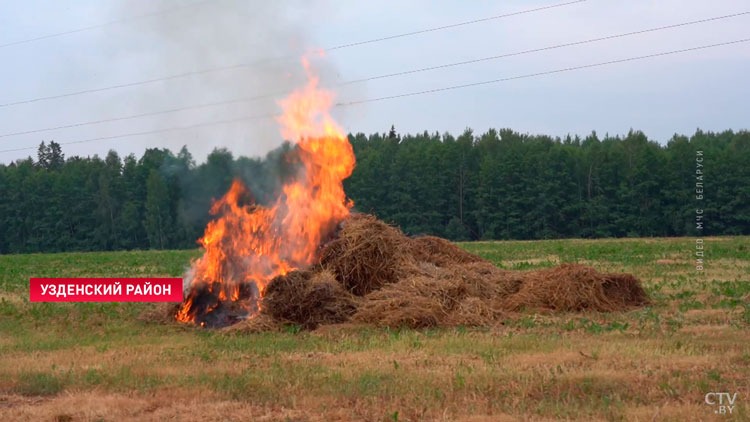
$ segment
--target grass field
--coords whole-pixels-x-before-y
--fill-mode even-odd
[[[607,314],[524,314],[497,327],[414,330],[345,325],[324,327],[311,333],[290,325],[285,332],[231,336],[187,326],[150,323],[140,318],[152,304],[69,304],[28,302],[28,277],[97,276],[180,276],[197,250],[99,253],[72,253],[0,256],[0,420],[99,421],[189,420],[384,421],[610,420],[637,421],[750,420],[750,237],[706,238],[705,271],[695,271],[693,239],[570,240],[523,242],[476,242],[461,245],[505,268],[530,269],[553,266],[561,262],[581,262],[605,271],[631,272],[642,280],[655,304],[632,312]],[[718,415],[703,399],[707,392],[738,392],[732,415]]]

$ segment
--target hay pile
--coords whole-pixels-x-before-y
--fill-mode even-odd
[[[229,328],[235,331],[264,331],[277,328],[284,323],[293,323],[312,330],[320,325],[350,321],[394,327],[467,326],[479,326],[493,324],[520,310],[551,311],[620,311],[647,304],[648,298],[636,278],[628,274],[603,274],[590,267],[577,264],[564,264],[554,268],[534,271],[503,271],[482,258],[467,252],[446,240],[430,236],[410,239],[399,230],[368,215],[354,215],[342,223],[337,236],[321,248],[319,262],[308,270],[292,272],[274,279],[267,286],[259,315]]]
[[[392,227],[370,215],[357,215],[346,220],[336,238],[324,246],[320,254],[320,267],[331,270],[338,281],[354,294],[361,296],[381,288],[385,284],[394,283],[404,276],[413,265],[412,250],[413,246],[409,238],[405,236],[397,229]]]
[[[294,271],[284,276],[280,276],[271,281],[267,287],[261,307],[265,314],[278,321],[296,323],[306,328],[315,329],[318,325],[345,322],[354,314],[357,308],[357,300],[355,296],[345,289],[329,270],[323,269],[316,272],[308,271]]]

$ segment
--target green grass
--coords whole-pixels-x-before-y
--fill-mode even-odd
[[[200,250],[195,250],[159,251],[88,252],[83,253],[28,254],[24,255],[0,255],[0,291],[15,291],[28,288],[28,277],[178,277],[182,275],[190,260],[199,256]]]
[[[290,328],[282,332],[234,336],[184,325],[143,322],[142,314],[154,305],[138,303],[29,303],[28,277],[93,277],[180,276],[199,250],[15,255],[0,256],[0,388],[0,407],[3,394],[60,398],[78,394],[133,394],[155,398],[173,391],[187,391],[186,397],[209,394],[214,398],[256,406],[282,406],[322,417],[343,410],[347,416],[340,419],[414,420],[496,415],[507,414],[519,417],[620,420],[651,419],[658,409],[670,409],[659,417],[665,420],[698,420],[710,418],[711,410],[700,401],[707,391],[740,391],[740,397],[748,397],[750,370],[750,264],[747,255],[750,237],[708,239],[705,272],[694,270],[692,239],[561,240],[530,242],[475,242],[460,245],[506,268],[525,269],[545,268],[561,262],[581,262],[605,271],[631,272],[641,279],[654,302],[652,306],[628,312],[605,314],[522,314],[497,327],[413,330],[350,326],[312,332]],[[64,411],[75,420],[80,410],[73,407]],[[747,400],[735,410],[747,415]]]
[[[14,389],[14,391],[24,395],[36,396],[39,395],[53,395],[62,391],[65,383],[63,378],[53,373],[35,372],[21,372],[18,376],[18,382]]]

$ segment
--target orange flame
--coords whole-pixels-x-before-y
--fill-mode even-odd
[[[221,306],[240,306],[249,315],[256,314],[267,283],[276,276],[285,274],[295,269],[307,267],[314,262],[318,246],[350,212],[352,203],[346,199],[342,181],[351,175],[355,162],[353,150],[344,132],[337,126],[328,113],[332,103],[332,95],[318,87],[318,78],[309,73],[309,66],[303,61],[309,80],[306,86],[279,102],[284,112],[278,119],[283,137],[296,142],[296,153],[302,165],[294,181],[284,184],[278,199],[268,207],[246,204],[249,194],[241,181],[235,180],[228,192],[213,205],[210,212],[218,217],[207,225],[204,235],[199,241],[205,251],[201,257],[193,262],[187,277],[191,280],[189,295],[176,315],[177,319],[184,322],[197,322],[196,318],[209,313]]]

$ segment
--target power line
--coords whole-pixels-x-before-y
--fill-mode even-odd
[[[494,60],[544,51],[586,44],[608,40],[664,30],[670,29],[725,19],[737,17],[750,14],[750,11],[747,11],[721,16],[657,27],[641,30],[595,38],[573,42],[560,44],[539,48],[509,53],[469,60],[415,69],[370,77],[344,82],[339,85],[345,85],[398,76],[464,65]]]
[[[329,51],[378,42],[416,35],[426,33],[468,25],[504,18],[546,10],[575,4],[584,2],[587,0],[577,0],[556,4],[499,15],[473,20],[452,24],[415,31],[389,36],[335,46],[324,49],[324,51]]]
[[[144,14],[127,17],[106,22],[99,24],[74,29],[56,33],[49,34],[27,39],[0,44],[0,48],[29,43],[37,41],[86,31],[99,28],[105,27],[110,25],[123,23],[135,20],[162,15],[181,9],[194,6],[201,4],[210,2],[210,0],[203,0],[184,5]]]
[[[344,86],[374,80],[398,76],[475,63],[492,60],[573,46],[636,35],[698,24],[750,14],[749,10],[737,13],[652,28],[573,42],[492,56],[465,61],[445,64],[364,78],[340,83],[335,86]],[[0,138],[83,126],[131,119],[215,106],[247,102],[270,98],[288,94],[288,92],[278,92],[263,95],[195,105],[118,117],[63,125],[59,126],[1,134]]]
[[[336,106],[348,106],[366,103],[406,97],[439,92],[458,89],[491,84],[552,74],[603,66],[613,64],[639,60],[710,48],[748,42],[750,38],[682,49],[669,51],[634,57],[565,68],[510,77],[491,80],[451,86],[426,90],[367,99],[353,101],[342,103],[337,103]]]
[[[97,124],[133,119],[190,110],[237,103],[254,101],[286,94],[286,92],[281,93],[268,94],[252,97],[247,97],[188,106],[181,107],[151,112],[142,113],[110,118],[67,124],[58,126],[39,129],[28,130],[4,134],[0,134],[0,138],[21,135],[44,132],[48,131],[78,127]]]
[[[597,67],[620,63],[640,60],[699,50],[748,42],[750,38],[731,41],[662,52],[652,54],[571,67],[509,77],[491,80],[414,92],[341,103],[336,104],[337,107],[355,105],[365,103],[445,91],[515,80]],[[250,116],[233,119],[215,121],[185,126],[138,132],[103,137],[99,137],[61,143],[61,145],[75,144],[79,143],[117,139],[128,137],[176,131],[208,126],[274,117],[278,114],[266,114],[262,115]],[[33,149],[37,147],[24,147],[12,149],[0,150],[0,153]]]
[[[264,114],[262,115],[248,116],[232,119],[228,119],[208,122],[184,126],[137,132],[133,132],[124,134],[91,138],[81,140],[65,142],[60,143],[60,145],[66,145],[99,141],[103,141],[144,135],[155,134],[177,131],[197,128],[209,126],[233,123],[244,121],[255,120],[279,116],[276,114]],[[34,149],[38,147],[23,147],[12,149],[0,150],[0,153],[9,152],[13,152]]]
[[[173,75],[145,80],[129,83],[114,85],[106,87],[90,89],[56,95],[48,96],[2,104],[0,104],[0,108],[5,107],[36,102],[46,100],[75,96],[83,94],[98,92],[141,85],[175,79],[218,71],[236,69],[246,67],[249,65],[242,64],[240,65],[235,65],[198,71],[187,72]],[[259,62],[254,63],[258,64]]]
[[[147,79],[139,81],[77,91],[61,94],[45,96],[22,100],[4,103],[0,103],[0,108],[74,96],[117,89],[136,86],[170,80],[210,73],[252,67],[275,61],[288,59],[288,57],[279,57],[258,60],[251,62],[217,67],[154,78]],[[463,22],[385,37],[331,47],[322,51],[331,51],[366,44],[442,30],[459,26],[468,25],[485,21],[518,15],[531,13],[575,4],[587,1],[588,0],[576,0],[532,9],[528,9],[516,12]]]

